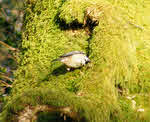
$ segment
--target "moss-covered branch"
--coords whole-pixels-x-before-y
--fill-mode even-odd
[[[68,116],[74,120],[80,120],[80,119],[79,115],[75,112],[72,111],[70,107],[56,107],[43,105],[39,105],[34,107],[30,106],[27,106],[20,114],[19,112],[18,121],[21,122],[26,122],[31,120],[32,121],[37,121],[37,117],[38,113],[43,112],[49,112],[53,113],[51,112],[56,112],[60,113],[61,114],[59,115],[64,114],[64,119],[65,121],[66,119],[65,115],[66,116]]]

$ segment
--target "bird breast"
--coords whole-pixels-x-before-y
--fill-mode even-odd
[[[85,63],[85,59],[84,61],[85,55],[81,54],[77,54],[67,57],[64,58],[60,61],[69,67],[77,68],[83,66]]]

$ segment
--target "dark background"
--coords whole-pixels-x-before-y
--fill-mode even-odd
[[[0,0],[0,105],[2,104],[4,97],[8,95],[11,89],[11,85],[13,81],[14,78],[13,73],[16,70],[17,66],[17,55],[19,51],[21,36],[22,24],[24,11],[23,4],[24,4],[23,0]]]

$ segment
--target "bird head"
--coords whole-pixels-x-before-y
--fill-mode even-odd
[[[85,63],[87,64],[92,61],[86,56],[85,59]]]

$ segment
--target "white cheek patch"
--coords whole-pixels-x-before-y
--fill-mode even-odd
[[[88,57],[85,56],[85,61],[88,61],[89,60]]]
[[[81,61],[82,65],[85,65],[85,60],[83,60]]]

